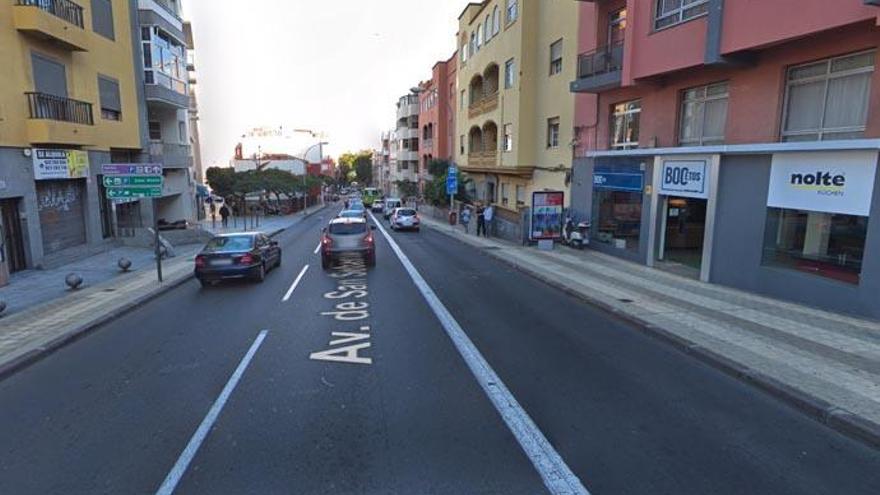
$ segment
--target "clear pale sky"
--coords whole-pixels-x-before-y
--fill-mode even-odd
[[[395,101],[419,81],[429,78],[435,62],[450,57],[454,51],[458,17],[468,0],[183,0],[185,18],[193,23],[203,157],[204,166],[227,164],[241,135],[250,128],[261,126],[312,129],[324,132],[330,144],[324,153],[336,156],[344,151],[375,148],[378,144],[378,133],[395,126]],[[304,136],[304,146],[309,144],[308,136]]]

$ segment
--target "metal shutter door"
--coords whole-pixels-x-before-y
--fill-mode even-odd
[[[81,245],[86,243],[85,217],[84,213],[85,189],[85,180],[50,180],[46,181],[38,181],[36,186],[39,216],[41,225],[44,254],[51,254],[67,248]]]

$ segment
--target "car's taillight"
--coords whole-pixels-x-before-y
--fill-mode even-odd
[[[239,258],[239,264],[246,265],[250,265],[254,263],[254,257],[250,254],[246,254]]]
[[[199,268],[202,268],[206,266],[206,259],[204,256],[200,255],[195,258],[195,266]]]
[[[364,241],[368,244],[372,244],[374,243],[374,239],[372,233],[368,233],[364,238]]]
[[[322,239],[322,246],[326,248],[328,248],[332,246],[333,242],[331,238],[329,236],[325,235]]]

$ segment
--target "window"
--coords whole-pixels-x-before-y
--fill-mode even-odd
[[[179,143],[187,143],[188,139],[187,126],[185,121],[178,121]]]
[[[473,56],[477,51],[476,33],[472,32],[471,35],[469,49],[469,58]]]
[[[155,141],[162,141],[162,132],[161,123],[157,121],[150,121],[148,124],[149,139]]]
[[[163,86],[180,94],[187,95],[188,72],[186,66],[186,51],[184,45],[156,26],[142,29],[142,44],[146,84],[154,84]]]
[[[518,15],[518,0],[507,0],[507,7],[506,18],[507,16],[506,22],[509,24],[513,22],[517,19]]]
[[[91,0],[92,21],[94,33],[95,32],[109,39],[115,40],[112,4],[110,0]]]
[[[460,135],[460,147],[459,145],[460,151],[460,155],[462,155],[462,157],[465,153],[465,135]]]
[[[551,76],[562,72],[563,64],[563,41],[561,39],[550,45],[550,74]]]
[[[547,148],[557,148],[559,145],[559,141],[560,121],[559,117],[549,118],[547,125]]]
[[[655,29],[661,29],[704,15],[708,12],[708,0],[656,0],[655,21]]]
[[[488,44],[492,37],[492,31],[491,16],[486,16],[484,23],[485,43]]]
[[[788,70],[782,137],[784,141],[809,141],[839,139],[853,139],[862,137],[866,125],[871,82],[873,76],[875,52],[867,52],[794,67]]]
[[[508,196],[508,184],[506,183],[502,183],[501,186],[501,201],[502,205],[508,205],[509,201]]]
[[[484,25],[480,24],[477,29],[476,40],[476,48],[478,51],[481,47],[483,43],[484,35],[483,26]]]
[[[638,147],[639,141],[639,122],[641,110],[641,104],[640,100],[636,100],[617,104],[612,107],[611,138],[611,148],[616,149],[633,149]]]
[[[610,245],[618,249],[635,252],[639,251],[643,196],[641,192],[637,192],[605,189],[596,189],[593,193],[593,203],[594,221],[593,225],[597,226],[593,237],[597,242]]]
[[[496,4],[492,17],[492,30],[493,36],[498,35],[500,31],[501,21],[501,13],[499,8]]]
[[[505,64],[504,81],[504,85],[505,89],[510,89],[514,87],[515,81],[516,71],[514,59],[509,59]]]
[[[460,109],[464,111],[466,100],[466,90],[461,90],[460,105]]]
[[[680,121],[680,145],[700,145],[719,144],[724,142],[724,138],[727,115],[729,93],[727,81],[697,88],[686,90],[683,95]]]
[[[513,150],[513,124],[505,124],[503,127],[503,135],[502,150],[505,152],[509,152]]]
[[[521,185],[517,185],[516,188],[516,202],[517,206],[521,206],[525,205],[525,187]]]
[[[859,284],[868,225],[868,217],[830,213],[774,208],[768,208],[763,260],[765,264],[785,267],[852,284]]]
[[[122,109],[121,105],[119,85],[118,81],[106,77],[98,76],[98,84],[102,118],[106,120],[113,120],[117,121],[121,120],[121,113]]]

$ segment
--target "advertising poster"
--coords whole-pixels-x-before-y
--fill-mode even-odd
[[[89,172],[89,160],[87,152],[78,150],[34,149],[32,155],[35,180],[48,180],[88,178]]]
[[[534,192],[532,198],[531,223],[531,240],[553,240],[560,239],[563,226],[564,192]]]

